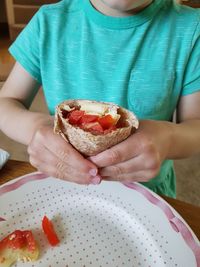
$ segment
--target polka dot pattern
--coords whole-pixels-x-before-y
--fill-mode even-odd
[[[4,205],[0,205],[0,215],[6,219],[6,222],[1,223],[0,234],[0,238],[8,234],[15,229],[32,229],[40,247],[40,259],[34,263],[26,263],[22,266],[67,267],[104,267],[108,266],[117,267],[127,267],[140,266],[145,267],[168,266],[172,267],[180,266],[174,257],[168,252],[170,248],[170,242],[166,234],[161,232],[155,223],[148,214],[148,212],[142,212],[140,208],[131,201],[118,194],[107,189],[106,185],[100,186],[80,186],[49,178],[44,181],[40,181],[26,184],[16,191],[5,194],[2,198]],[[52,220],[61,243],[56,247],[50,247],[41,229],[41,222],[44,215],[46,215]]]

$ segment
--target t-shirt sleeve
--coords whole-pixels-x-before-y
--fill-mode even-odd
[[[183,86],[182,95],[185,95],[190,94],[195,92],[200,91],[200,23],[199,23],[196,29],[193,39],[191,49],[191,51],[186,68],[185,73]]]
[[[33,17],[28,24],[24,29],[19,35],[13,44],[10,46],[9,51],[16,61],[20,63],[25,70],[35,79],[41,84],[42,84],[41,74],[40,67],[40,31],[41,33],[40,26],[40,18],[41,8]]]

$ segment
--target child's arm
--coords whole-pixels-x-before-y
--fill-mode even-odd
[[[188,95],[181,98],[177,111],[179,124],[169,122],[148,120],[140,121],[140,125],[137,132],[121,143],[91,158],[91,159],[97,166],[102,168],[100,174],[110,180],[128,180],[145,182],[156,176],[164,159],[178,159],[188,157],[200,153],[200,92]]]
[[[36,129],[42,122],[40,121],[48,121],[51,116],[43,114],[37,113],[33,113],[27,110],[31,103],[40,86],[20,65],[21,64],[16,63],[10,75],[4,85],[0,91],[0,129],[7,135],[11,138],[21,143],[25,144],[29,144]]]
[[[0,92],[0,130],[13,139],[24,144],[28,145],[28,150],[30,157],[30,162],[41,171],[53,176],[63,179],[79,183],[92,183],[94,178],[94,183],[98,182],[100,177],[96,177],[97,169],[95,165],[81,156],[70,144],[63,140],[60,136],[53,133],[53,119],[50,115],[28,111],[28,108],[39,88],[39,85],[17,62],[9,77]],[[93,170],[91,175],[91,170]]]
[[[177,121],[178,123],[174,129],[173,135],[175,139],[172,143],[171,149],[168,156],[173,159],[177,159],[189,157],[195,154],[200,153],[200,90],[199,92],[185,96],[181,97],[179,104],[177,108]],[[175,143],[176,147],[172,144]]]

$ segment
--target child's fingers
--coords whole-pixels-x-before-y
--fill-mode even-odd
[[[92,183],[92,179],[95,178],[89,173],[85,173],[79,170],[78,165],[76,169],[72,166],[61,160],[52,153],[48,151],[44,146],[41,150],[42,153],[37,154],[39,155],[34,154],[30,155],[30,163],[40,171],[47,174],[47,175],[51,176],[68,181],[77,183],[82,184],[88,184]]]
[[[154,177],[158,172],[160,167],[160,163],[156,158],[152,158],[146,159],[148,158],[144,155],[140,155],[140,156],[134,158],[125,162],[124,162],[114,165],[106,167],[100,169],[100,172],[99,172],[102,177],[106,176],[111,178],[114,180],[131,180],[135,181],[136,177],[137,178],[141,180],[146,181]]]
[[[102,178],[102,180],[114,181],[127,182],[147,182],[153,178],[153,173],[146,171],[140,171],[136,172],[127,174],[117,175],[119,176],[101,176]]]
[[[132,158],[136,157],[140,154],[142,149],[141,144],[142,144],[140,140],[139,141],[140,136],[136,134],[134,134],[128,138],[124,141],[102,152],[95,156],[89,158],[93,163],[99,167],[104,167],[113,165],[122,162],[129,160]]]
[[[41,171],[42,171],[56,177],[64,179],[70,181],[87,184],[92,183],[92,181],[97,175],[98,170],[96,166],[91,162],[87,160],[73,148],[70,144],[66,142],[58,135],[54,134],[51,127],[45,127],[37,132],[31,142],[28,148],[28,151],[30,155],[30,162]]]
[[[46,148],[47,149],[57,157],[61,160],[65,162],[69,165],[75,167],[73,168],[77,168],[84,173],[89,173],[91,169],[95,169],[97,173],[97,167],[91,162],[87,160],[77,151],[73,148],[71,144],[66,142],[60,135],[54,134],[51,128],[49,127],[44,127],[38,134],[38,139],[39,143],[43,143]],[[78,161],[78,166],[77,164]]]

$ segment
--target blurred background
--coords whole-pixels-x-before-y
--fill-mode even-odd
[[[0,0],[0,89],[7,78],[15,62],[8,52],[8,48],[17,36],[26,25],[41,5],[58,2],[55,0]],[[175,161],[175,167],[177,175],[177,198],[184,201],[200,206],[200,156],[195,156],[193,158]],[[10,153],[11,159],[23,161],[28,161],[28,155],[26,149],[26,147],[11,140],[0,131],[0,147]],[[39,111],[48,112],[41,89],[39,91],[31,107],[32,110]],[[200,0],[191,0],[187,1],[178,1],[184,4],[196,8],[200,8]]]

